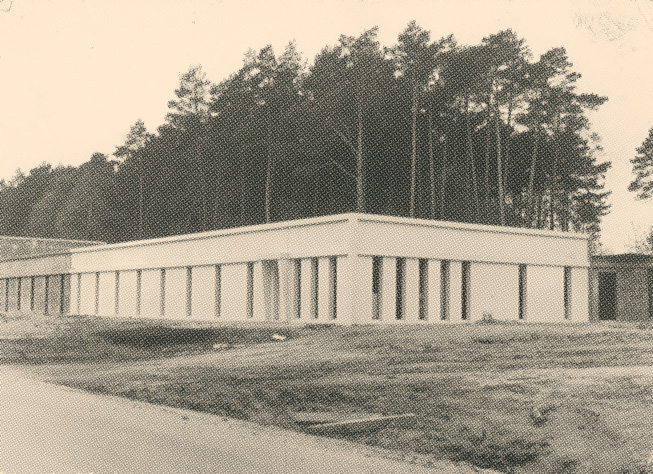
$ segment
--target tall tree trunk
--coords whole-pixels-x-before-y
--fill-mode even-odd
[[[443,146],[441,174],[440,193],[440,219],[445,219],[445,203],[446,189],[447,167],[447,136],[445,132],[443,139]]]
[[[490,197],[490,153],[491,131],[491,118],[488,113],[488,123],[486,129],[485,159],[485,199],[484,197],[485,202],[486,220],[489,218],[491,212]]]
[[[472,179],[472,183],[474,203],[474,218],[476,222],[479,222],[480,214],[480,200],[479,196],[476,172],[476,168],[474,160],[474,155],[469,109],[469,100],[467,97],[466,102],[466,130],[468,146],[468,151],[467,155]]]
[[[356,176],[357,186],[357,207],[356,205],[357,212],[361,213],[365,212],[364,185],[364,178],[363,173],[364,173],[363,150],[363,134],[362,111],[362,101],[360,96],[358,100],[357,117],[358,124],[357,143],[357,172]]]
[[[411,147],[411,173],[410,196],[410,208],[409,213],[410,217],[415,217],[416,172],[417,156],[416,144],[417,124],[417,87],[413,85],[411,115],[412,122]]]
[[[500,218],[500,224],[504,227],[506,223],[505,218],[505,201],[503,183],[502,157],[501,150],[501,141],[500,118],[500,113],[498,104],[496,104],[496,110],[495,123],[496,127],[497,149],[497,170],[498,194]]]
[[[139,154],[139,203],[138,226],[138,238],[139,240],[143,238],[143,174],[142,157],[140,153]]]
[[[265,222],[270,224],[271,220],[270,205],[271,195],[271,191],[273,160],[273,155],[270,149],[271,145],[270,123],[268,120],[268,127],[266,141],[266,148],[267,156],[265,190]]]
[[[240,166],[239,180],[240,194],[239,198],[240,216],[240,225],[245,225],[245,171],[245,160],[241,147]]]
[[[533,207],[534,189],[534,181],[536,169],[536,165],[538,149],[539,135],[538,131],[536,129],[535,133],[534,144],[530,168],[529,177],[528,191],[527,196],[527,201],[526,218],[528,222],[529,227],[533,227],[533,217],[534,211]]]
[[[436,207],[436,198],[435,171],[435,167],[433,145],[432,115],[432,111],[429,111],[428,134],[429,158],[430,189],[430,215],[431,219],[435,219]]]
[[[505,141],[503,153],[504,157],[503,170],[503,184],[504,190],[508,189],[507,182],[508,175],[510,171],[510,157],[511,159],[510,150],[510,136],[509,134]],[[513,105],[512,102],[512,98],[510,98],[508,108],[507,123],[510,134],[511,126],[511,121]]]
[[[559,155],[559,151],[558,142],[560,130],[559,117],[556,117],[554,129],[555,130],[554,137],[554,159],[552,169],[552,173],[550,181],[550,191],[549,214],[550,219],[549,224],[549,229],[554,231],[555,225],[555,201],[557,190],[557,171]]]

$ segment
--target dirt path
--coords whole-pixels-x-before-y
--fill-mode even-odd
[[[311,436],[195,412],[169,408],[108,396],[97,395],[34,380],[15,370],[0,367],[0,473],[63,472],[90,473],[115,472],[164,473],[168,472],[241,473],[435,473],[459,474],[477,472],[467,467],[446,463],[430,468],[388,458],[385,452],[346,442]]]

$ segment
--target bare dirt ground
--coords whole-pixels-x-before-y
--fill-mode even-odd
[[[352,413],[387,414],[416,413],[416,421],[411,424],[392,424],[377,430],[340,437],[386,450],[400,458],[426,465],[445,460],[513,473],[599,473],[640,474],[646,471],[653,443],[653,324],[522,325],[394,326],[356,327],[292,328],[287,326],[229,327],[192,323],[67,318],[56,323],[42,323],[31,329],[28,322],[4,323],[9,330],[31,332],[32,338],[0,339],[0,363],[11,364],[36,378],[86,390],[246,420],[302,432],[297,414],[331,414],[335,419]],[[286,341],[271,341],[271,334],[284,334]]]

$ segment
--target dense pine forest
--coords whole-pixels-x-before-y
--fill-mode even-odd
[[[380,46],[375,27],[357,37],[341,36],[335,45],[325,47],[310,63],[301,58],[293,42],[278,56],[270,46],[246,53],[242,67],[219,84],[210,83],[199,65],[182,74],[164,123],[153,134],[138,120],[111,156],[97,152],[79,167],[44,164],[25,173],[18,171],[10,181],[0,181],[0,234],[99,240],[114,242],[353,211],[445,220],[598,233],[600,217],[608,210],[602,180],[610,163],[598,163],[599,137],[591,131],[586,112],[597,109],[607,98],[576,91],[578,75],[562,47],[553,48],[535,59],[525,41],[509,29],[487,36],[477,45],[459,45],[452,35],[434,41],[429,33],[411,21],[392,46]]]

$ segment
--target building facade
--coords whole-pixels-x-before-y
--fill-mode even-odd
[[[621,254],[615,255],[594,256],[591,260],[590,281],[590,319],[595,320],[644,321],[653,319],[653,256],[642,254]]]
[[[588,321],[588,241],[586,235],[352,213],[125,243],[81,247],[56,255],[0,261],[0,311],[13,312],[234,321],[257,321],[276,320],[304,323],[370,324],[383,323],[447,323],[476,321],[485,318],[531,322]]]

